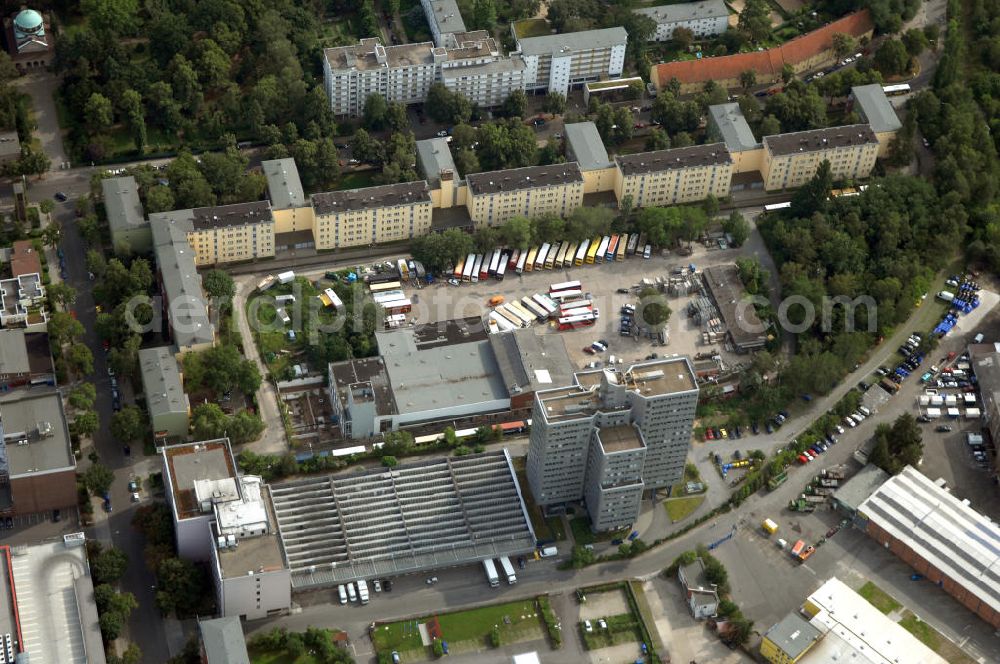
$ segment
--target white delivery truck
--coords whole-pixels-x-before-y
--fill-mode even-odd
[[[295,271],[287,271],[278,274],[277,276],[279,284],[286,284],[290,283],[294,280],[295,276]]]
[[[488,559],[483,561],[483,566],[491,587],[499,587],[499,577],[493,560]]]
[[[948,291],[941,290],[937,295],[937,299],[938,298],[946,302],[950,302],[954,300],[954,294]]]
[[[510,585],[516,584],[517,580],[513,565],[508,557],[504,556],[499,559],[503,571],[507,578],[507,583]]]
[[[339,600],[342,605],[348,603],[348,596],[346,588],[344,584],[340,584],[338,587]]]
[[[357,581],[358,591],[359,597],[362,604],[367,604],[369,601],[369,593],[367,583],[364,579]]]
[[[556,546],[547,546],[542,548],[540,552],[540,557],[553,557],[558,554],[558,550]]]
[[[926,411],[926,416],[930,419],[937,419],[941,417],[941,410],[938,408],[928,408]]]

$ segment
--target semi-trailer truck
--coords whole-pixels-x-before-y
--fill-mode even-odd
[[[507,579],[507,583],[510,585],[516,584],[517,580],[514,568],[508,556],[504,556],[499,559],[504,573]]]
[[[486,575],[491,587],[499,587],[499,577],[493,560],[488,559],[483,561],[483,565]]]

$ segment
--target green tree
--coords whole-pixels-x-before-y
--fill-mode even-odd
[[[542,110],[546,113],[554,115],[559,115],[564,113],[566,108],[566,96],[558,92],[549,92],[542,101]]]
[[[116,612],[108,612],[100,615],[99,620],[100,627],[103,638],[108,642],[112,642],[119,637],[126,621],[124,616]]]
[[[648,151],[653,151],[669,149],[671,145],[670,139],[666,132],[658,128],[653,128],[647,136],[645,143],[645,149]]]
[[[145,430],[146,421],[142,412],[138,407],[129,405],[113,415],[110,424],[110,429],[113,436],[118,440],[124,442],[131,442],[141,437]]]
[[[50,300],[63,308],[68,308],[72,306],[76,300],[77,294],[76,289],[64,282],[55,282],[50,284],[45,289]]]
[[[127,555],[121,549],[110,547],[100,551],[90,559],[91,574],[97,584],[114,584],[122,578],[128,566],[129,562]]]
[[[434,121],[441,123],[455,124],[466,123],[470,120],[472,110],[471,103],[462,95],[451,91],[442,82],[434,82],[428,89],[424,105],[426,111]]]
[[[92,408],[96,397],[96,389],[93,383],[88,382],[84,382],[79,384],[70,391],[68,397],[69,404],[74,408],[80,410]]]
[[[675,28],[672,34],[672,39],[673,43],[678,50],[686,52],[690,48],[694,41],[694,32],[690,29],[684,26]]]
[[[381,457],[381,463],[384,467],[388,468],[392,468],[398,465],[398,460],[395,456],[388,455]]]
[[[901,38],[907,52],[911,58],[916,58],[925,50],[930,46],[927,34],[923,30],[916,28],[911,28],[904,33]]]
[[[137,27],[140,13],[138,0],[81,0],[80,8],[83,14],[88,17],[90,24],[102,31],[106,31],[114,35],[132,35]]]
[[[94,92],[87,101],[83,109],[84,121],[89,132],[92,133],[98,133],[106,131],[111,128],[113,121],[113,109],[111,101],[106,97],[100,93]]]
[[[790,81],[794,79],[795,73],[794,69],[789,63],[785,63],[782,67],[781,72],[781,79],[783,84],[787,85]]]
[[[795,216],[806,217],[825,209],[832,187],[833,182],[831,166],[828,160],[824,159],[818,167],[816,172],[812,179],[796,191],[792,199],[792,211]]]
[[[197,613],[207,598],[212,598],[211,584],[206,570],[189,561],[176,558],[167,558],[161,562],[157,570],[157,603],[160,609],[167,613],[173,612],[180,616],[187,616]]]
[[[857,47],[857,41],[853,36],[843,33],[835,33],[832,38],[834,53],[839,61],[854,53]]]
[[[371,136],[365,129],[358,129],[353,136],[352,147],[352,153],[356,159],[364,163],[379,165],[385,160],[385,153],[384,148],[379,140]]]
[[[384,128],[387,120],[388,106],[386,99],[380,94],[374,93],[369,95],[366,99],[363,112],[363,122],[365,127],[370,130],[380,130]]]
[[[84,436],[91,436],[99,429],[99,421],[97,413],[92,410],[83,410],[76,414],[72,427],[73,431],[79,435]]]
[[[745,34],[747,38],[754,42],[760,42],[765,40],[771,35],[770,7],[765,0],[747,0],[742,11],[740,12],[737,26],[740,31]]]
[[[491,31],[496,27],[497,19],[497,11],[494,0],[474,0],[472,8],[472,22],[473,29]]]
[[[637,314],[647,328],[657,331],[664,329],[671,315],[671,311],[664,297],[654,289],[647,288],[639,293],[639,305]]]
[[[66,362],[70,369],[80,377],[88,376],[93,373],[93,355],[89,348],[83,344],[73,344],[67,350],[65,356]]]
[[[739,211],[733,211],[727,219],[723,223],[723,230],[732,237],[732,242],[734,246],[739,247],[743,245],[749,237],[750,233],[750,225]]]
[[[510,118],[521,118],[525,117],[527,106],[527,99],[523,90],[517,89],[512,92],[503,103],[500,109],[500,113],[504,116]]]
[[[593,551],[581,545],[574,545],[572,551],[571,560],[571,564],[574,569],[579,569],[588,566],[594,562],[595,558]]]
[[[152,213],[168,211],[176,209],[173,194],[168,186],[157,185],[152,187],[147,191],[146,200],[146,209],[148,213]]]
[[[532,222],[527,218],[523,216],[514,216],[498,228],[498,235],[501,242],[506,246],[522,249],[526,249],[532,241],[533,231]]]
[[[205,274],[202,281],[205,292],[212,297],[220,298],[229,302],[235,295],[235,283],[231,276],[225,271],[214,269]]]
[[[58,311],[50,313],[47,329],[50,337],[58,343],[67,343],[83,335],[84,331],[83,325],[69,313]]]
[[[83,480],[89,491],[96,496],[101,496],[109,490],[114,480],[114,475],[112,471],[102,464],[98,463],[94,463],[84,471]]]
[[[896,39],[888,38],[883,42],[876,52],[873,60],[873,64],[876,69],[888,76],[900,75],[905,73],[908,70],[911,57],[902,41]]]
[[[137,150],[143,152],[147,142],[147,133],[144,108],[141,95],[135,90],[130,89],[123,92],[119,101],[119,106],[126,123],[132,133]]]
[[[469,235],[458,229],[449,229],[442,233],[436,233],[415,238],[411,245],[411,251],[415,259],[420,261],[431,272],[439,273],[455,265],[466,257],[473,250],[473,241]]]
[[[751,69],[750,70],[746,70],[740,73],[739,78],[741,86],[744,90],[748,90],[756,85],[757,79],[756,72]]]

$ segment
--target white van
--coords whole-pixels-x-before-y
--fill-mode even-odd
[[[348,583],[346,586],[349,597],[350,602],[357,602],[357,595],[353,583]]]
[[[557,555],[558,551],[557,547],[553,546],[547,546],[542,548],[540,552],[540,557],[552,557]]]
[[[369,601],[369,593],[367,583],[364,579],[357,581],[358,591],[359,597],[362,604],[367,604]]]
[[[341,584],[338,587],[339,600],[341,605],[345,605],[348,601],[348,597],[345,585]]]
[[[857,409],[862,413],[862,414],[866,416],[866,417],[871,416],[871,411],[866,407],[862,405]]]

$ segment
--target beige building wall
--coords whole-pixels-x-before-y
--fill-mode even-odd
[[[531,218],[546,213],[552,213],[565,216],[583,204],[584,182],[573,182],[564,184],[477,195],[470,191],[466,203],[471,219],[477,227],[500,225],[512,217],[520,215]]]
[[[880,132],[876,134],[879,144],[878,152],[877,156],[880,158],[884,158],[888,156],[890,143],[899,131],[891,131],[889,132]]]
[[[342,211],[334,214],[316,215],[313,230],[316,249],[328,249],[367,245],[373,242],[388,242],[420,236],[429,232],[431,227],[431,213],[435,190],[431,190],[431,200],[408,205]]]
[[[315,221],[312,206],[302,206],[304,207],[291,208],[276,210],[272,209],[272,213],[275,223],[275,233],[279,234],[284,233],[308,230],[312,230]]]
[[[617,169],[614,167],[603,169],[598,169],[582,172],[584,180],[584,193],[588,194],[609,191],[613,190],[615,186],[615,180]]]
[[[274,243],[275,225],[271,220],[265,222],[244,224],[237,226],[227,226],[189,231],[186,238],[196,254],[196,265],[200,266],[251,260],[275,255]]]
[[[797,187],[805,183],[815,175],[816,170],[823,160],[830,160],[833,179],[853,179],[867,177],[874,166],[881,143],[864,143],[864,144],[820,150],[807,151],[778,156],[772,155],[766,147],[762,172],[765,190],[773,190]]]
[[[733,151],[730,153],[733,160],[733,174],[737,174],[756,171],[760,172],[763,168],[764,156],[764,148],[761,147],[753,150]]]
[[[720,198],[729,195],[733,166],[732,162],[710,166],[695,167],[656,171],[628,176],[623,175],[620,168],[616,168],[616,176],[614,190],[620,206],[625,196],[631,196],[633,207],[643,207],[678,204],[703,200],[710,194]]]

